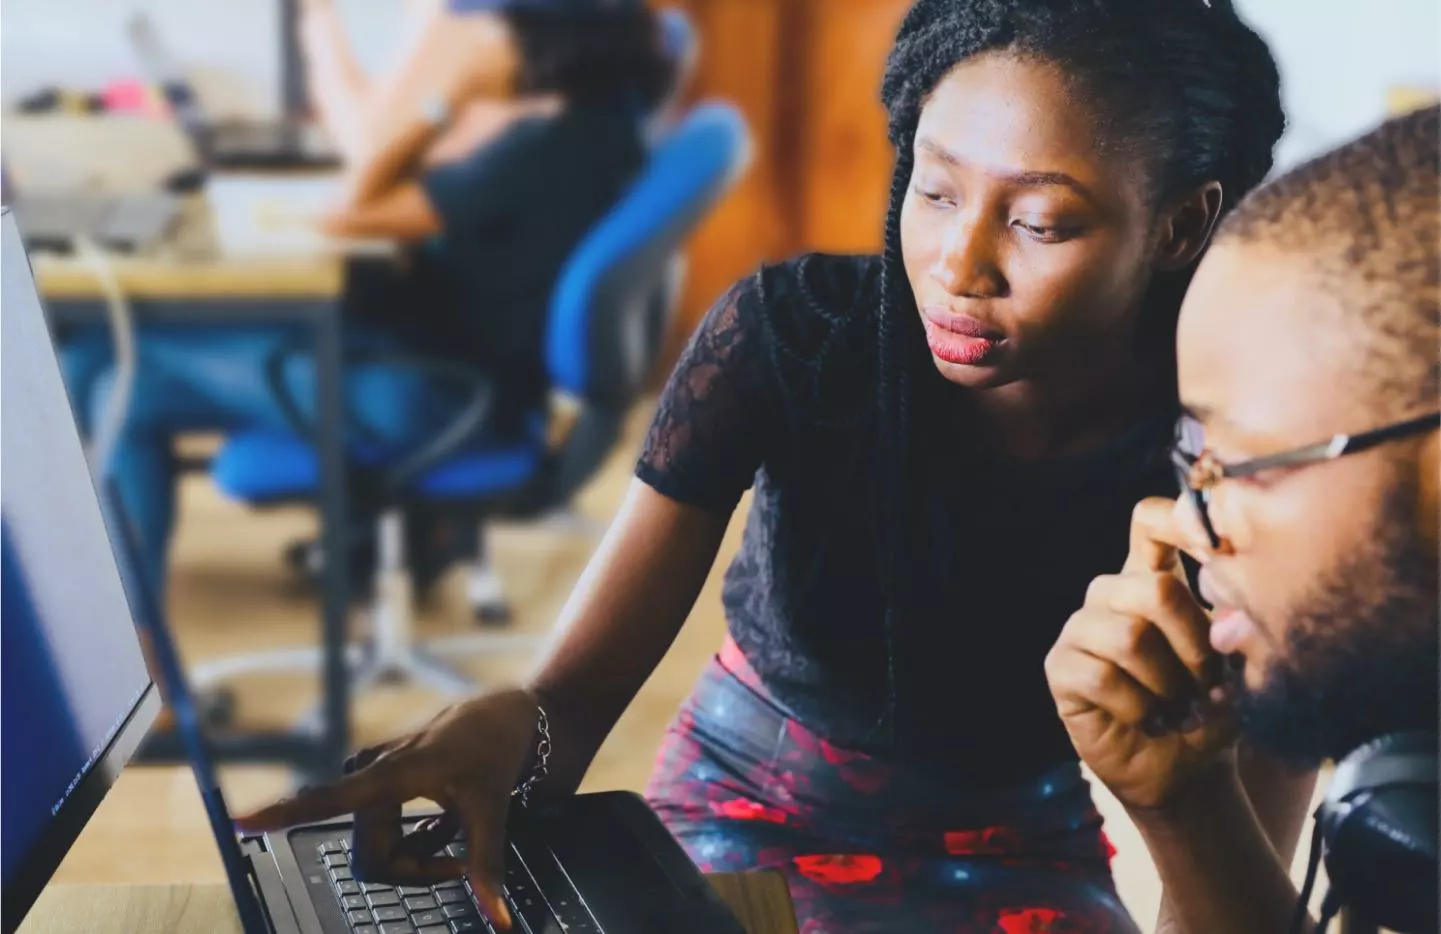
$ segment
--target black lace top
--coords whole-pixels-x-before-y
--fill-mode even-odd
[[[748,487],[755,493],[740,552],[727,572],[723,596],[730,632],[777,702],[837,744],[880,753],[979,787],[1020,779],[1075,757],[1044,681],[1043,659],[1095,575],[1117,571],[1125,559],[1132,506],[1149,494],[1175,495],[1175,482],[1164,456],[1175,416],[1169,404],[1108,445],[1084,455],[1037,462],[978,451],[960,431],[922,475],[933,533],[969,544],[913,614],[919,623],[895,643],[898,717],[907,727],[895,735],[876,729],[886,684],[882,566],[877,554],[877,365],[871,313],[879,301],[880,258],[814,255],[761,271],[731,289],[703,320],[663,393],[636,473],[645,483],[672,499],[729,514]]]

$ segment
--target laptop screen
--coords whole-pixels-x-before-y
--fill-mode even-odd
[[[6,927],[38,894],[155,717],[158,705],[35,288],[35,284],[9,210],[0,219],[0,445],[0,730],[0,859]]]

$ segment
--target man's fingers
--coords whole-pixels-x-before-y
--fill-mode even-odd
[[[1101,709],[1123,725],[1137,725],[1145,720],[1153,705],[1153,696],[1115,664],[1074,647],[1056,650],[1047,662],[1047,672],[1059,714],[1063,719]]]
[[[1163,571],[1144,572],[1099,579],[1093,583],[1092,596],[1114,614],[1143,621],[1162,635],[1169,651],[1185,668],[1198,687],[1208,688],[1214,684],[1216,656],[1209,642],[1209,618],[1185,583],[1174,575]]]
[[[480,907],[492,923],[500,930],[510,930],[512,921],[503,897],[505,832],[506,818],[509,808],[509,797],[480,787],[467,787],[455,791],[452,797],[465,832],[468,851],[465,871]]]
[[[1174,500],[1152,497],[1139,502],[1133,512],[1128,556],[1122,570],[1122,574],[1146,571],[1175,571],[1178,560],[1178,551],[1186,545],[1186,539],[1174,520]]]
[[[1196,697],[1196,684],[1185,666],[1172,650],[1162,632],[1143,617],[1101,611],[1087,611],[1086,624],[1075,627],[1070,639],[1074,646],[1084,652],[1110,662],[1123,670],[1139,685],[1157,699],[1172,701],[1187,700]],[[1113,582],[1124,582],[1126,578],[1108,578]]]

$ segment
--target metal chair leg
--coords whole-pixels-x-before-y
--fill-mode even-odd
[[[541,644],[541,637],[501,634],[477,634],[433,639],[421,644],[415,637],[411,576],[406,563],[404,515],[398,508],[381,515],[377,531],[378,559],[370,632],[364,642],[347,646],[346,661],[350,672],[352,697],[381,683],[414,683],[447,697],[465,697],[478,691],[479,684],[444,661],[440,656],[470,656],[534,650]],[[198,690],[213,689],[223,682],[248,673],[316,673],[324,660],[319,648],[297,648],[259,653],[214,661],[195,666],[190,677]],[[318,731],[323,721],[318,707],[301,716],[298,729]]]
[[[476,552],[475,559],[469,569],[466,581],[466,600],[476,621],[486,625],[503,625],[511,620],[511,610],[503,590],[503,585],[490,557],[491,551],[487,526],[483,521],[477,527]]]

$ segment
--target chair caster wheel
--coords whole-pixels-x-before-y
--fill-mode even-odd
[[[510,622],[512,618],[512,612],[509,604],[502,602],[477,604],[472,607],[475,619],[478,624],[486,626],[501,626]]]

